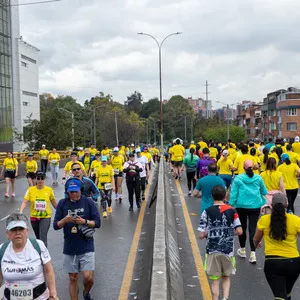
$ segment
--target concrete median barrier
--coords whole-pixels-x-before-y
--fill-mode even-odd
[[[177,241],[177,234],[174,210],[169,183],[165,169],[165,162],[161,160],[159,168],[155,222],[153,252],[153,258],[151,282],[151,292],[150,299],[153,300],[180,300],[184,299],[183,281],[181,267],[178,244]]]

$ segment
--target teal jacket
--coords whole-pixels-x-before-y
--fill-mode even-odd
[[[240,208],[255,209],[262,207],[266,202],[264,197],[268,192],[264,183],[260,175],[255,174],[251,179],[246,173],[238,175],[234,178],[230,194],[230,205],[236,208]]]
[[[186,170],[191,172],[192,171],[196,171],[196,167],[197,163],[198,162],[200,158],[195,154],[193,154],[193,159],[191,159],[191,154],[187,154],[184,159],[183,162],[183,163],[186,167]]]

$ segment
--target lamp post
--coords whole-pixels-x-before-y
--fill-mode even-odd
[[[182,32],[178,32],[170,34],[163,39],[161,43],[159,43],[157,39],[153,36],[147,33],[140,32],[139,35],[143,35],[151,37],[156,43],[158,47],[159,51],[159,77],[160,95],[160,126],[161,144],[161,148],[163,148],[163,112],[162,93],[162,70],[161,72],[162,66],[161,60],[162,58],[161,52],[162,46],[165,40],[170,37],[174,35],[178,35],[183,33]]]
[[[224,105],[226,105],[227,115],[227,139],[228,141],[230,137],[229,128],[229,104],[223,103],[225,102],[218,101],[216,102]]]
[[[74,138],[74,112],[72,112],[63,108],[58,108],[58,110],[61,110],[71,114],[72,120],[72,149],[73,151],[75,147]]]

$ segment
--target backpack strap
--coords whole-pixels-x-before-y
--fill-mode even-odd
[[[5,242],[2,246],[0,250],[0,266],[1,268],[1,263],[5,252],[10,242],[11,241],[6,241],[8,242]]]
[[[34,238],[29,238],[30,241],[34,248],[38,253],[41,257],[41,249],[36,239]]]

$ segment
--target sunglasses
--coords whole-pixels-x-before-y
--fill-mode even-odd
[[[44,177],[38,177],[35,179],[40,180],[44,180]]]
[[[82,169],[80,168],[76,168],[72,169],[72,171],[78,171]]]

